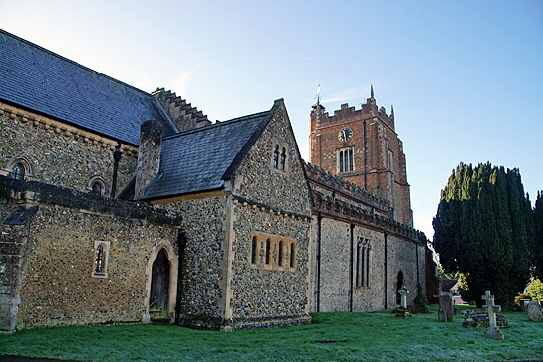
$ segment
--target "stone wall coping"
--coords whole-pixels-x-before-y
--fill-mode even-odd
[[[249,206],[254,208],[258,208],[264,211],[275,214],[288,216],[294,218],[311,220],[311,215],[305,215],[294,212],[293,211],[283,210],[276,207],[242,197],[236,195],[232,195],[235,204],[243,206]]]
[[[361,207],[356,207],[340,200],[325,196],[321,193],[315,190],[313,191],[314,207],[314,213],[319,214],[324,217],[329,218],[364,226],[365,227],[388,232],[389,234],[404,238],[416,244],[425,245],[428,241],[424,233],[411,227],[401,223],[389,217],[378,213],[373,210],[367,210]]]
[[[388,214],[392,209],[389,201],[374,194],[361,187],[327,171],[317,166],[310,163],[306,163],[305,166],[309,180],[313,181],[318,184],[326,186],[341,193],[346,194],[355,199],[372,207],[382,210]]]
[[[149,220],[160,223],[182,227],[183,225],[182,216],[171,211],[154,207],[142,203],[110,198],[52,185],[36,181],[26,181],[18,180],[4,176],[0,176],[0,197],[15,200],[19,203],[36,204],[42,203],[62,206],[74,208],[89,212],[93,212],[137,219]]]

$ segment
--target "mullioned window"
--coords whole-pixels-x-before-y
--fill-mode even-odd
[[[256,269],[274,270],[281,271],[295,271],[297,264],[297,244],[295,239],[258,232],[252,232],[250,239],[249,268]]]

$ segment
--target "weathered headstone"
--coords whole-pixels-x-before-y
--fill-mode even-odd
[[[406,308],[407,308],[407,294],[409,293],[408,289],[404,286],[402,286],[398,291],[399,295],[400,293],[401,301],[401,307]]]
[[[532,321],[543,321],[543,318],[542,309],[539,303],[535,300],[531,300],[527,305],[528,319]]]
[[[453,308],[454,310],[453,301],[453,297],[452,293],[448,292],[441,292],[439,296],[439,302],[438,321],[443,322],[453,322]]]
[[[504,335],[502,331],[498,327],[496,321],[496,313],[499,313],[501,310],[501,306],[497,305],[494,305],[494,296],[490,294],[490,291],[486,291],[485,295],[481,297],[486,301],[486,305],[482,307],[487,309],[489,325],[488,329],[486,329],[484,334],[487,338],[499,340],[504,339]]]

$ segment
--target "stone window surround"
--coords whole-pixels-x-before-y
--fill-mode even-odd
[[[349,173],[355,171],[354,154],[354,146],[347,146],[349,147],[344,147],[336,149],[337,161],[337,174]]]
[[[100,196],[107,196],[108,194],[108,190],[107,185],[102,177],[97,175],[97,176],[92,177],[87,184],[86,188],[87,192],[92,193],[93,191],[93,185],[97,183],[98,185],[99,183],[100,191]]]
[[[273,141],[272,151],[270,156],[270,168],[274,171],[281,173],[285,173],[289,171],[289,159],[290,155],[289,152],[290,148],[288,143],[284,141],[274,138]]]
[[[369,289],[371,285],[370,281],[371,279],[371,245],[369,239],[360,237],[357,237],[356,260],[355,270],[356,272],[356,289]]]
[[[91,277],[98,278],[104,278],[104,279],[108,278],[108,263],[110,246],[110,242],[104,241],[96,240],[94,244],[93,253],[93,266],[92,270]],[[103,253],[101,257],[101,263],[103,263],[102,269],[102,273],[97,273],[96,271],[98,262],[98,249],[101,245]]]
[[[0,175],[10,177],[13,168],[16,164],[20,164],[24,169],[24,180],[29,181],[36,180],[32,166],[30,162],[26,157],[18,155],[19,156],[12,157],[7,161],[5,169],[0,169]]]
[[[295,272],[297,265],[297,243],[295,239],[254,231],[252,231],[249,240],[249,248],[248,267],[251,269],[259,269],[279,271],[284,271]],[[280,244],[282,255],[279,256]],[[256,245],[256,250],[252,249]],[[279,265],[279,261],[282,261],[281,265]]]

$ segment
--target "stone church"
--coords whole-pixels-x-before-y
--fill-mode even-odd
[[[301,158],[283,99],[274,101],[269,110],[213,124],[203,113],[174,93],[161,89],[148,93],[90,69],[0,29],[0,330],[6,332],[27,328],[62,325],[134,322],[173,323],[190,327],[225,330],[310,323],[314,311],[372,311],[395,306],[398,288],[405,285],[414,299],[418,284],[424,289],[431,270],[425,236],[412,228],[409,191],[401,142],[394,131],[394,117],[377,108],[373,93],[360,111],[345,105],[331,117],[318,102],[311,113],[311,164]]]

